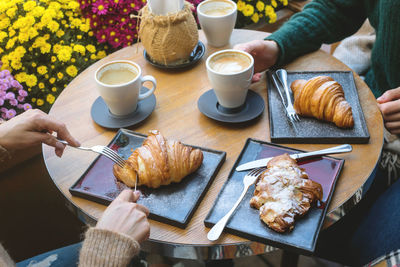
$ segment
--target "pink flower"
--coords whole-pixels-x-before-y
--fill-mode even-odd
[[[102,0],[98,0],[93,4],[92,11],[94,13],[100,15],[104,15],[108,13],[108,11],[109,3]]]
[[[19,102],[23,102],[25,99],[25,97],[21,96],[17,96],[18,103]]]
[[[9,102],[11,106],[17,106],[18,102],[16,99],[10,99]]]
[[[7,111],[6,114],[6,119],[10,119],[14,117],[16,115],[16,111],[13,109],[11,109]]]
[[[5,98],[8,99],[15,99],[15,94],[11,92],[9,92],[7,93]]]
[[[28,95],[27,91],[20,89],[18,92],[19,95],[23,97],[26,97]]]
[[[25,103],[23,106],[23,108],[25,111],[29,109],[32,109],[32,107],[29,103]]]
[[[4,99],[0,98],[0,105],[1,107],[4,103]]]

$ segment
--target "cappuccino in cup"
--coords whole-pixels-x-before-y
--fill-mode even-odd
[[[143,77],[140,66],[133,62],[125,60],[119,60],[104,64],[95,72],[95,79],[99,93],[108,107],[112,115],[119,116],[123,116],[131,114],[136,110],[138,101],[142,100],[152,95],[156,87],[156,81],[154,77],[148,75]],[[153,85],[151,89],[144,93],[140,93],[140,89],[145,81],[150,81]]]
[[[202,7],[200,11],[206,15],[215,17],[224,16],[229,14],[235,11],[235,7],[230,3],[226,1],[216,0],[208,0]]]
[[[248,56],[235,52],[227,52],[216,55],[210,62],[210,67],[215,71],[219,73],[229,74],[241,72],[249,67],[251,63],[251,61]]]
[[[200,25],[206,36],[208,44],[215,47],[219,47],[227,45],[229,43],[230,37],[236,22],[237,12],[237,8],[236,3],[230,0],[207,0],[200,3],[197,7],[197,13]]]
[[[130,69],[120,68],[122,69],[109,69],[105,70],[99,78],[99,82],[100,81],[106,84],[113,85],[123,84],[128,82],[136,78],[137,74],[137,72]]]
[[[236,108],[241,106],[244,104],[254,71],[254,58],[249,54],[240,50],[229,49],[225,50],[219,51],[209,56],[206,62],[207,72],[209,80],[213,88],[219,104],[223,107],[228,108]]]

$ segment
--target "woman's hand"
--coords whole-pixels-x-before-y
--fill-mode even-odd
[[[133,192],[132,190],[124,190],[107,208],[98,222],[96,228],[109,230],[115,232],[127,235],[139,242],[146,240],[150,234],[150,226],[147,217],[150,214],[147,208],[139,204],[135,203],[139,198],[140,194],[138,191]]]
[[[385,127],[390,133],[395,134],[400,134],[400,87],[394,89],[386,91],[383,95],[377,98],[378,106],[382,113],[384,119]]]
[[[57,138],[65,140],[70,144],[74,146],[80,146],[79,142],[71,136],[65,125],[49,115],[37,109],[35,110],[29,110],[1,124],[0,125],[0,145],[9,150],[15,150],[22,149],[42,143],[55,147],[55,152],[57,156],[61,157],[65,147],[66,146],[57,141],[56,137],[51,134],[55,132],[57,134]]]
[[[279,54],[279,47],[275,41],[263,40],[255,40],[250,42],[239,44],[234,46],[234,50],[235,49],[241,50],[247,52],[253,56],[254,60],[254,71],[255,73],[253,77],[253,82],[259,81],[261,77],[261,73],[269,68],[275,64],[278,58]]]

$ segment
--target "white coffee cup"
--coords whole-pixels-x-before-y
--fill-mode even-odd
[[[214,53],[207,58],[206,63],[208,78],[215,92],[218,102],[222,107],[229,108],[236,108],[242,106],[245,102],[248,90],[250,86],[253,74],[254,74],[254,58],[248,53],[240,50],[230,49],[219,51]]]
[[[221,47],[229,44],[230,37],[233,30],[236,22],[237,12],[237,8],[236,3],[230,0],[207,0],[200,3],[197,7],[197,15],[201,26],[206,36],[208,44],[215,47]]]
[[[126,60],[118,60],[116,61],[108,62],[97,69],[95,73],[95,79],[99,93],[107,105],[111,114],[118,116],[124,116],[132,113],[136,110],[138,101],[142,100],[152,95],[156,87],[156,81],[154,77],[149,75],[142,77],[142,72],[140,66],[133,62]],[[146,81],[150,81],[153,85],[152,88],[145,93],[140,93],[141,88]]]

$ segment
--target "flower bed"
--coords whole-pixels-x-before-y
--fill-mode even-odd
[[[31,104],[33,108],[39,108],[48,111],[56,98],[67,84],[82,70],[107,54],[107,48],[104,44],[99,45],[90,28],[89,20],[81,17],[78,1],[69,0],[42,0],[38,1],[8,0],[0,0],[0,50],[2,65],[0,70],[9,70],[14,77],[25,89],[27,93],[23,101]],[[3,103],[0,107],[6,108]],[[12,106],[15,102],[11,103],[7,102]],[[8,118],[13,116],[9,113]],[[21,109],[15,111],[19,113]]]

